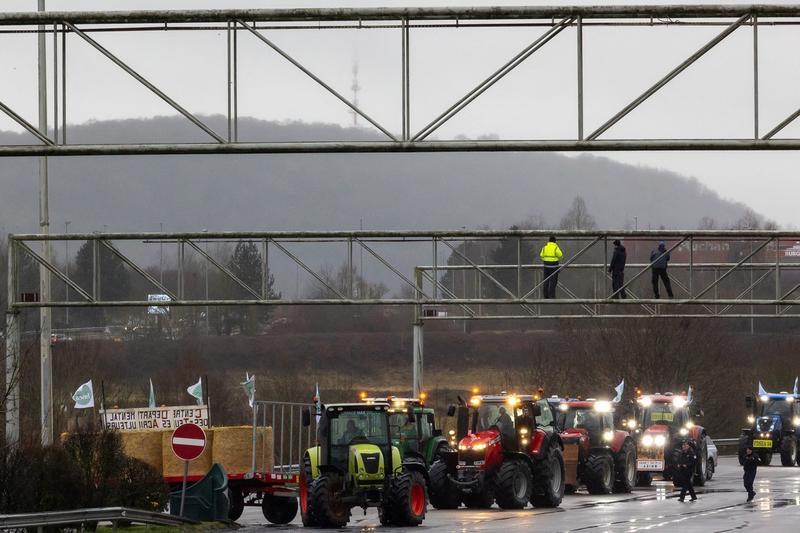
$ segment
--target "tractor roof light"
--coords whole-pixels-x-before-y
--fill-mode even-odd
[[[452,436],[456,435],[455,434],[455,430],[452,430],[452,429],[448,431],[448,434]]]
[[[786,401],[790,403],[794,402],[795,400],[794,396],[792,395],[790,395],[786,397]]]
[[[610,402],[606,401],[596,401],[593,408],[596,412],[601,413],[607,413],[611,411],[612,407]]]
[[[796,426],[800,426],[800,417],[795,416],[793,419],[793,424]]]
[[[565,412],[569,410],[569,406],[568,404],[564,402],[559,404],[559,410]]]
[[[672,403],[675,408],[681,408],[687,405],[687,399],[681,396],[677,396],[672,399]]]
[[[526,428],[521,428],[520,430],[520,434],[523,435],[527,435],[528,433],[528,429]]]
[[[609,430],[608,430],[603,433],[603,440],[607,442],[611,442],[613,439],[614,435],[613,431]]]
[[[769,401],[769,399],[768,395],[764,394],[766,395],[762,395],[758,398],[763,402],[765,402]]]
[[[748,415],[747,418],[748,423],[752,424],[753,423],[755,422],[755,417],[752,415]]]
[[[520,399],[516,396],[512,395],[507,398],[507,403],[512,407],[517,405],[520,403]]]
[[[480,392],[478,387],[473,387],[472,390],[472,394],[475,395],[479,394],[479,392]]]
[[[359,393],[359,399],[364,400],[367,398],[367,393],[366,391],[362,391],[360,392]]]
[[[649,397],[642,397],[639,401],[640,404],[644,407],[649,407],[652,403],[652,399]]]
[[[688,435],[689,431],[687,428],[683,427],[684,428],[680,428],[679,433],[680,435],[684,436]]]
[[[475,407],[480,406],[481,402],[481,401],[480,397],[476,396],[473,396],[470,400],[470,404]]]
[[[637,426],[637,422],[635,421],[637,420],[631,419],[627,421],[627,424],[626,424],[629,429],[635,429]]]
[[[424,403],[426,401],[427,397],[427,393],[423,392],[420,392],[419,397],[419,399],[420,403]]]

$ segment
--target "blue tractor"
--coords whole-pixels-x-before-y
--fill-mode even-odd
[[[797,389],[797,380],[793,392],[768,393],[759,382],[757,397],[746,396],[746,405],[750,413],[747,418],[750,427],[743,429],[739,441],[738,454],[741,465],[748,447],[752,448],[754,453],[758,454],[764,465],[770,464],[773,454],[780,454],[782,466],[793,466],[798,464],[798,451],[800,440],[800,396]]]

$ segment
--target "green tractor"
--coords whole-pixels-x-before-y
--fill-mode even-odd
[[[393,443],[390,425],[390,404],[383,402],[368,403],[330,404],[322,407],[318,425],[317,446],[305,451],[299,485],[301,516],[304,525],[310,527],[339,528],[347,526],[353,507],[378,507],[381,525],[416,526],[424,521],[427,504],[427,471],[424,464],[417,459],[403,459],[399,450]],[[417,419],[412,406],[408,406],[405,417],[409,423]],[[303,413],[303,425],[310,425],[310,412],[306,409]]]
[[[436,426],[434,409],[424,406],[425,397],[424,393],[418,398],[400,398],[396,397],[374,398],[368,398],[363,392],[360,399],[367,404],[386,403],[390,405],[389,414],[389,421],[392,444],[400,450],[401,456],[404,460],[417,460],[423,462],[428,468],[437,460],[443,457],[451,448],[442,433]],[[409,409],[413,410],[414,418],[409,420],[408,414]]]

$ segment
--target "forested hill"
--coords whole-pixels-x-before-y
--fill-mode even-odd
[[[677,174],[621,164],[602,157],[584,155],[575,157],[544,153],[491,153],[487,154],[423,154],[184,156],[51,158],[51,220],[55,231],[70,219],[70,231],[116,231],[157,230],[162,222],[166,230],[305,229],[357,229],[362,219],[365,229],[475,228],[485,226],[500,228],[533,217],[556,226],[576,195],[582,196],[599,227],[622,228],[638,219],[638,226],[691,228],[705,215],[725,226],[742,216],[746,206],[726,201],[697,182]],[[169,141],[205,141],[204,133],[182,118],[166,117],[151,119],[95,122],[69,128],[70,142]],[[35,231],[37,222],[36,163],[34,159],[3,159],[0,163],[0,230],[5,231]],[[280,123],[241,119],[240,140],[379,140],[371,131],[320,124]],[[26,135],[0,132],[0,144],[27,143]],[[208,123],[219,132],[227,131],[223,117],[207,117]]]

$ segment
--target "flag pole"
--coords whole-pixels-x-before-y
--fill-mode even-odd
[[[107,420],[106,416],[107,408],[105,394],[104,386],[104,382],[105,381],[101,380],[101,388],[102,410],[102,426],[105,431],[107,424]]]
[[[210,392],[210,388],[207,374],[203,375],[205,386],[204,392],[205,396],[205,403],[207,407],[208,417],[208,427],[211,427],[211,411]]]

